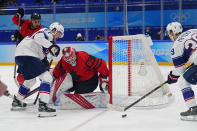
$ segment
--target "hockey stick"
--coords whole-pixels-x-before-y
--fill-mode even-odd
[[[123,111],[125,111],[132,107],[139,102],[148,96],[162,87],[166,84],[167,84],[167,81],[164,82],[155,88],[153,89],[149,92],[134,102],[129,105],[125,107],[124,107]],[[193,63],[187,67],[186,70],[190,68],[189,67],[193,66],[195,64]],[[120,107],[119,109],[121,110]]]
[[[20,86],[17,81],[16,78],[16,62],[14,65],[14,79],[15,83],[18,87],[19,89]],[[18,14],[19,21],[18,22],[18,31],[20,34],[20,26],[21,20],[21,16],[22,15]],[[20,41],[19,40],[18,35],[17,37],[17,41],[16,42]]]

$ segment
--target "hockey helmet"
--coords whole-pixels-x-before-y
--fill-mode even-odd
[[[76,66],[76,52],[75,48],[69,47],[65,47],[65,49],[64,47],[62,51],[63,57],[63,58],[65,61],[73,66]]]
[[[31,16],[31,20],[41,20],[41,15],[38,13],[32,13]]]
[[[62,33],[61,34],[60,38],[63,38],[64,34],[64,28],[60,23],[56,22],[55,22],[51,24],[49,28],[52,32],[53,29],[56,29],[56,33],[54,34],[52,35],[54,35],[58,32]]]
[[[168,24],[166,28],[166,29],[168,35],[172,30],[173,34],[177,34],[182,33],[183,27],[182,29],[182,25],[178,22],[172,22]]]

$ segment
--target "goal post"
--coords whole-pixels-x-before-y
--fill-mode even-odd
[[[151,90],[158,86],[165,81],[161,73],[158,65],[152,52],[150,47],[152,44],[151,38],[141,34],[137,35],[121,36],[110,36],[109,39],[109,84],[110,104],[121,106],[125,107],[132,103]],[[149,96],[137,104],[136,103],[136,107],[155,107],[168,104],[171,101],[172,95],[170,92],[169,87],[166,85],[160,89]]]

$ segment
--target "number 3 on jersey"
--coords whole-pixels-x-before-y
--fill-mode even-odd
[[[184,45],[186,50],[190,49],[195,50],[197,47],[197,34],[192,34],[191,38],[186,41],[185,41]]]

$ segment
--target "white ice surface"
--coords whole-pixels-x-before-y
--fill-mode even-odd
[[[187,110],[180,91],[178,85],[179,84],[174,84],[169,87],[175,97],[175,101],[167,108],[150,110],[136,110],[132,108],[125,112],[121,112],[104,109],[78,110],[57,110],[57,117],[45,118],[37,118],[37,107],[29,107],[26,111],[20,112],[16,112],[10,111],[11,104],[12,100],[4,96],[0,97],[0,131],[197,131],[197,122],[181,121],[179,117],[179,112]],[[0,73],[2,81],[7,84],[11,93],[17,93],[17,88],[14,82],[13,75],[14,66],[0,66]],[[165,78],[172,67],[162,66],[160,68]],[[121,119],[121,115],[127,113],[127,117]],[[35,95],[31,97],[32,100],[35,96]],[[194,88],[196,93],[195,86]]]

